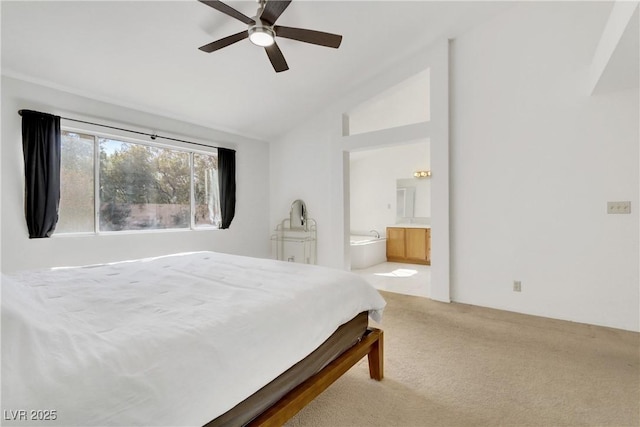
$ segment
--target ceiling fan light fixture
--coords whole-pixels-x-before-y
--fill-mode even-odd
[[[258,46],[265,47],[272,45],[275,41],[275,32],[270,28],[266,26],[259,25],[255,25],[248,29],[249,36],[249,40],[254,44]]]

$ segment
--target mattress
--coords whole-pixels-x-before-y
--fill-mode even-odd
[[[306,357],[330,337],[338,328],[363,311],[379,322],[385,304],[380,295],[359,276],[347,272],[315,266],[208,252],[195,252],[102,265],[25,272],[2,277],[2,409],[5,426],[34,424],[34,417],[49,415],[48,425],[204,425],[230,410]]]

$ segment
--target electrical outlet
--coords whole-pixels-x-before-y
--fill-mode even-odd
[[[514,281],[513,284],[513,291],[516,292],[521,292],[521,281]]]
[[[631,214],[631,201],[612,201],[607,203],[607,214]]]

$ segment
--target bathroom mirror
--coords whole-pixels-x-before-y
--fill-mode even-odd
[[[398,186],[396,190],[397,192],[397,215],[396,215],[398,219],[403,218],[414,218],[415,187],[405,186],[402,187]]]
[[[307,212],[305,202],[299,199],[293,202],[291,206],[290,215],[290,228],[300,230],[307,230]]]
[[[410,178],[408,179],[396,179],[396,224],[411,223],[430,223],[431,209],[431,184],[430,180]]]

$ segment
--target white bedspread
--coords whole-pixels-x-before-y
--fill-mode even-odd
[[[385,302],[373,288],[358,276],[347,272],[315,266],[205,252],[197,252],[111,264],[30,272],[2,277],[2,407],[3,425],[143,425],[200,426],[233,407],[310,353],[344,323],[366,309],[374,320],[379,321]],[[39,411],[55,411],[55,421],[36,421],[32,418],[47,414]],[[24,418],[28,421],[9,421],[14,418]]]

